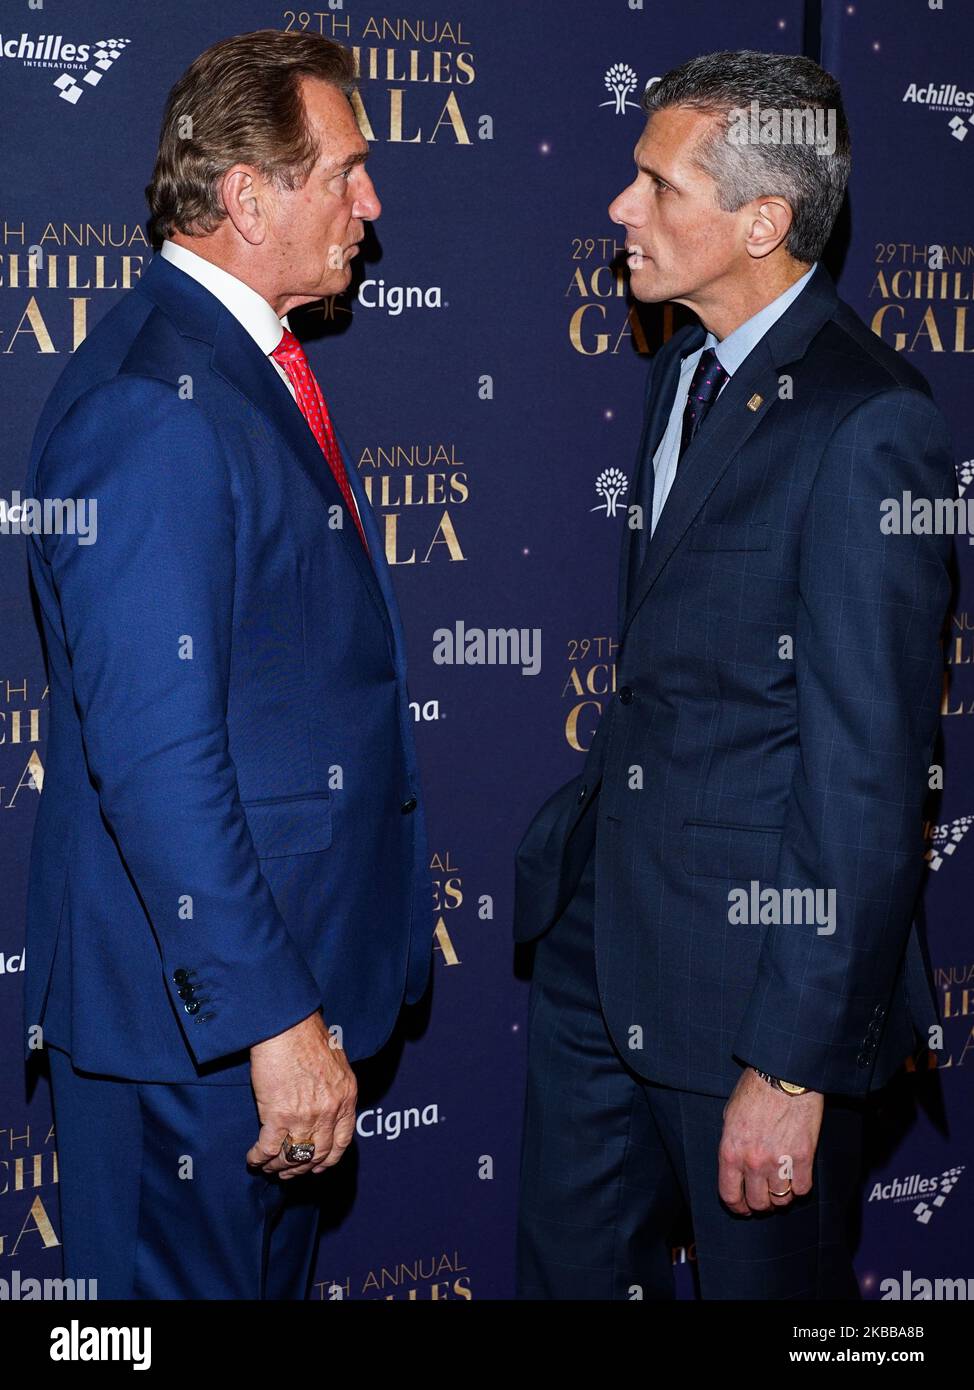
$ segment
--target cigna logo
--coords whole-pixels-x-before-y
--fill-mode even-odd
[[[387,286],[383,279],[367,279],[362,282],[357,295],[358,302],[366,309],[381,309],[391,316],[398,316],[406,309],[420,308],[437,309],[444,307],[441,286],[426,287],[393,285]]]
[[[421,1109],[417,1107],[385,1112],[382,1107],[363,1110],[358,1116],[356,1123],[356,1133],[363,1139],[382,1137],[389,1141],[395,1140],[408,1129],[437,1125],[441,1120],[436,1103],[430,1103]]]

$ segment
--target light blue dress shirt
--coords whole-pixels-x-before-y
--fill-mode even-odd
[[[816,261],[804,274],[779,296],[719,341],[710,331],[702,346],[684,359],[670,416],[662,439],[653,460],[655,476],[651,535],[655,528],[676,474],[683,424],[683,418],[690,381],[703,352],[715,347],[717,359],[728,375],[732,376],[767,331],[797,297],[818,266]]]

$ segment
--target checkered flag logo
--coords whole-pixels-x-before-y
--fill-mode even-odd
[[[974,821],[974,816],[967,815],[954,819],[945,826],[937,827],[933,835],[931,847],[926,851],[925,858],[932,871],[938,871],[946,859],[954,854]]]
[[[89,67],[79,82],[71,75],[66,73],[57,78],[53,85],[59,92],[60,97],[73,105],[78,102],[86,88],[93,88],[97,86],[129,43],[130,39],[107,39],[98,41],[94,44]]]
[[[963,498],[967,488],[974,479],[974,460],[967,460],[955,464],[955,469],[957,480],[959,497]]]
[[[936,1196],[929,1203],[925,1200],[919,1202],[913,1209],[913,1213],[917,1221],[922,1224],[928,1224],[934,1212],[944,1205],[947,1197],[953,1189],[964,1169],[962,1165],[944,1171],[939,1179],[939,1189]]]

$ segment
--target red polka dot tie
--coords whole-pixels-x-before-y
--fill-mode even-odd
[[[297,402],[321,449],[340,489],[349,512],[354,519],[367,555],[369,549],[324,398],[299,341],[291,332],[285,329],[281,341],[270,355],[284,368],[294,388]]]

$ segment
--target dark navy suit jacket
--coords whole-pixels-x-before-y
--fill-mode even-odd
[[[922,875],[922,813],[938,723],[943,667],[940,634],[949,594],[950,537],[881,534],[881,502],[888,498],[957,496],[950,439],[923,376],[866,328],[821,266],[733,375],[685,453],[631,592],[627,580],[633,532],[625,530],[621,563],[617,694],[605,709],[581,774],[556,792],[536,816],[518,851],[515,936],[525,941],[547,929],[565,906],[593,840],[596,854],[595,952],[601,1000],[611,1034],[628,1063],[650,1080],[689,1090],[726,1096],[746,1063],[821,1091],[859,1095],[884,1084],[938,1016],[914,909]],[[730,920],[729,894],[755,882],[764,888],[835,890],[835,931],[822,933],[815,919],[795,923]],[[638,467],[649,470],[674,400],[681,357],[701,345],[705,331],[697,325],[676,332],[651,361]]]
[[[282,380],[235,317],[193,278],[156,256],[138,286],[105,316],[63,372],[37,426],[25,495],[97,500],[97,540],[88,546],[70,534],[30,536],[30,568],[41,611],[50,687],[50,733],[30,864],[25,1014],[29,1051],[36,1023],[85,1070],[138,1080],[238,1082],[248,1077],[247,1048],[323,1008],[352,1060],[372,1054],[388,1039],[402,1002],[422,995],[430,966],[433,918],[424,821],[407,699],[403,636],[378,526],[348,455],[345,462],[372,552],[370,561],[319,446]]]

